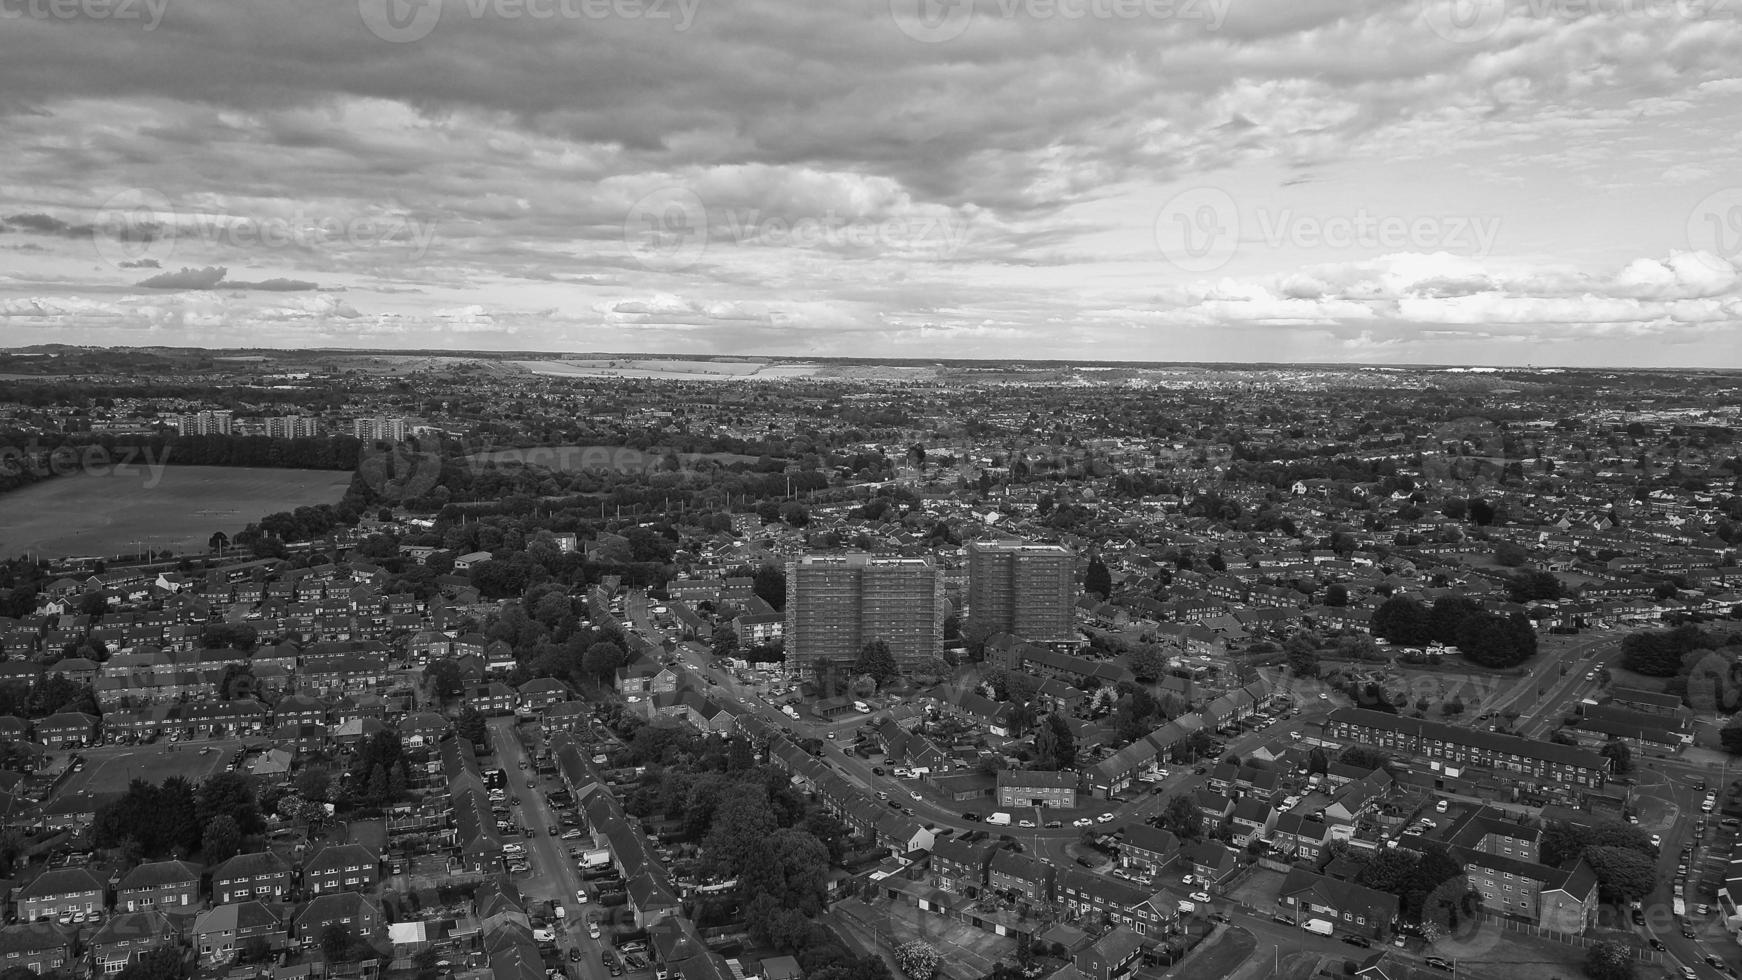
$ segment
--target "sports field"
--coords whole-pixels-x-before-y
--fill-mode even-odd
[[[72,775],[61,787],[58,795],[75,795],[82,792],[101,794],[124,792],[132,779],[138,778],[153,784],[160,784],[169,777],[179,775],[196,784],[221,769],[242,745],[238,740],[219,740],[155,744],[140,746],[98,746],[79,753],[85,761],[83,770]],[[203,755],[199,749],[208,747],[213,750]]]
[[[122,461],[102,470],[63,475],[0,496],[0,558],[27,552],[45,557],[102,557],[136,553],[140,547],[181,552],[206,550],[212,533],[220,530],[231,536],[267,514],[340,500],[353,475],[348,471],[163,465]]]

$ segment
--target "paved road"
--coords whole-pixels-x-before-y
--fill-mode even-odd
[[[1658,886],[1643,903],[1648,909],[1645,927],[1635,930],[1663,941],[1676,966],[1690,965],[1702,980],[1718,980],[1725,975],[1705,962],[1706,955],[1718,955],[1734,964],[1737,947],[1714,918],[1695,915],[1693,906],[1711,900],[1694,887],[1689,888],[1687,923],[1697,935],[1693,940],[1682,936],[1682,924],[1670,919],[1676,869],[1683,844],[1694,843],[1696,850],[1690,863],[1689,883],[1697,883],[1702,875],[1702,863],[1714,856],[1711,845],[1730,838],[1719,833],[1717,814],[1706,819],[1707,831],[1703,838],[1697,829],[1704,794],[1694,787],[1703,778],[1709,787],[1717,787],[1716,777],[1702,768],[1685,766],[1677,760],[1656,760],[1641,766],[1636,799],[1653,801],[1649,820],[1641,819],[1641,829],[1662,836],[1658,866]],[[1721,862],[1726,858],[1721,847],[1715,857]]]
[[[576,890],[583,884],[567,849],[570,843],[548,834],[548,827],[559,825],[559,817],[548,804],[544,794],[552,788],[536,775],[530,758],[515,733],[514,718],[490,718],[489,729],[497,766],[507,770],[510,796],[520,798],[519,819],[531,831],[526,841],[532,874],[515,876],[524,897],[553,900],[569,914],[557,937],[567,970],[580,966],[583,980],[610,980],[598,956],[604,942],[592,940],[581,923],[585,913],[598,908],[593,904],[578,906],[575,901]],[[566,962],[569,949],[580,948],[582,955],[578,964]],[[529,779],[536,781],[536,789],[526,786]],[[525,771],[518,768],[521,761],[528,763]]]
[[[1582,671],[1573,669],[1585,663],[1594,651],[1601,652],[1611,646],[1618,650],[1622,633],[1604,631],[1589,635],[1563,646],[1557,641],[1544,641],[1536,663],[1524,679],[1510,680],[1472,714],[1518,710],[1522,712],[1554,704],[1557,691],[1565,685],[1565,679],[1559,673],[1559,665],[1568,664],[1567,679],[1576,676],[1582,679],[1584,671],[1595,664],[1586,665]],[[1540,701],[1536,692],[1552,683],[1552,689]]]

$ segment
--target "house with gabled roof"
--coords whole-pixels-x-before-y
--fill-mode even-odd
[[[340,926],[350,933],[354,939],[366,942],[376,940],[384,925],[380,908],[372,898],[353,892],[336,892],[316,896],[297,912],[293,921],[295,939],[305,948],[319,944],[324,930],[331,926]]]
[[[117,887],[116,910],[130,912],[153,910],[187,910],[200,904],[200,871],[186,862],[170,860],[140,864],[123,876]]]
[[[220,905],[201,913],[196,919],[192,931],[193,942],[204,963],[212,965],[228,962],[254,940],[259,940],[272,950],[283,949],[287,943],[286,922],[281,908],[254,900]]]
[[[374,891],[379,883],[380,857],[369,847],[363,844],[347,843],[343,844],[331,844],[321,848],[305,861],[302,867],[303,888],[306,893],[313,894],[345,890]]]
[[[29,922],[44,918],[56,918],[75,914],[96,912],[106,907],[104,883],[87,869],[80,866],[45,871],[17,890],[14,897],[20,922]]]
[[[1052,866],[1031,856],[1001,848],[993,854],[988,866],[987,888],[997,892],[1015,892],[1031,903],[1038,905],[1050,901],[1053,878]]]
[[[1073,958],[1073,965],[1088,980],[1120,980],[1135,973],[1139,965],[1144,942],[1143,937],[1135,931],[1120,924],[1089,945],[1077,951]]]
[[[1399,902],[1397,896],[1358,884],[1321,875],[1302,867],[1295,867],[1289,871],[1278,894],[1279,913],[1292,917],[1297,924],[1316,918],[1331,919],[1342,931],[1374,938],[1383,938],[1398,916]]]
[[[160,910],[122,912],[104,921],[92,937],[89,944],[92,963],[96,974],[107,976],[118,973],[142,956],[156,949],[179,942],[182,934],[173,921]]]
[[[1133,821],[1123,827],[1115,844],[1123,866],[1140,868],[1152,872],[1156,871],[1173,861],[1180,851],[1180,841],[1172,832],[1144,823]]]
[[[1188,845],[1182,855],[1183,862],[1190,867],[1192,874],[1207,885],[1219,885],[1227,881],[1239,870],[1241,863],[1236,853],[1225,845],[1216,840],[1201,840]]]
[[[212,902],[219,905],[254,899],[279,902],[289,894],[295,879],[289,864],[274,852],[267,850],[235,855],[212,870]]]
[[[24,968],[38,975],[72,971],[75,966],[75,931],[63,929],[52,922],[23,922],[0,927],[0,969]]]

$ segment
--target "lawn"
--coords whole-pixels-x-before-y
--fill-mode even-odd
[[[91,748],[80,753],[85,760],[84,769],[70,777],[61,787],[58,795],[89,793],[97,795],[124,792],[132,779],[141,779],[157,785],[172,776],[183,776],[196,784],[221,769],[242,745],[238,740],[214,740],[191,743],[161,743],[143,746],[115,746]],[[201,756],[200,749],[207,747],[213,750]]]
[[[1494,946],[1480,954],[1457,959],[1457,975],[1459,979],[1474,978],[1478,980],[1580,980],[1584,977],[1583,965],[1586,953],[1582,948],[1511,932],[1503,932]],[[1650,968],[1641,967],[1639,976],[1652,976]]]
[[[205,552],[214,531],[232,535],[265,515],[311,505],[337,503],[353,479],[349,471],[232,467],[172,466],[147,467],[142,460],[130,466],[57,477],[6,494],[0,507],[0,558],[28,552],[45,557],[106,556],[135,552],[140,546],[160,550]]]
[[[1235,926],[1227,929],[1223,934],[1208,945],[1195,950],[1177,970],[1179,976],[1212,980],[1230,975],[1251,955],[1256,946],[1256,937],[1248,930]]]

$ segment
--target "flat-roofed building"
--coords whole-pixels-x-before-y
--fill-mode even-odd
[[[785,638],[788,673],[806,677],[819,660],[847,665],[858,660],[865,645],[878,639],[886,642],[898,667],[905,671],[940,655],[946,609],[942,577],[930,559],[873,556],[864,552],[841,555],[808,555],[788,563]]]

